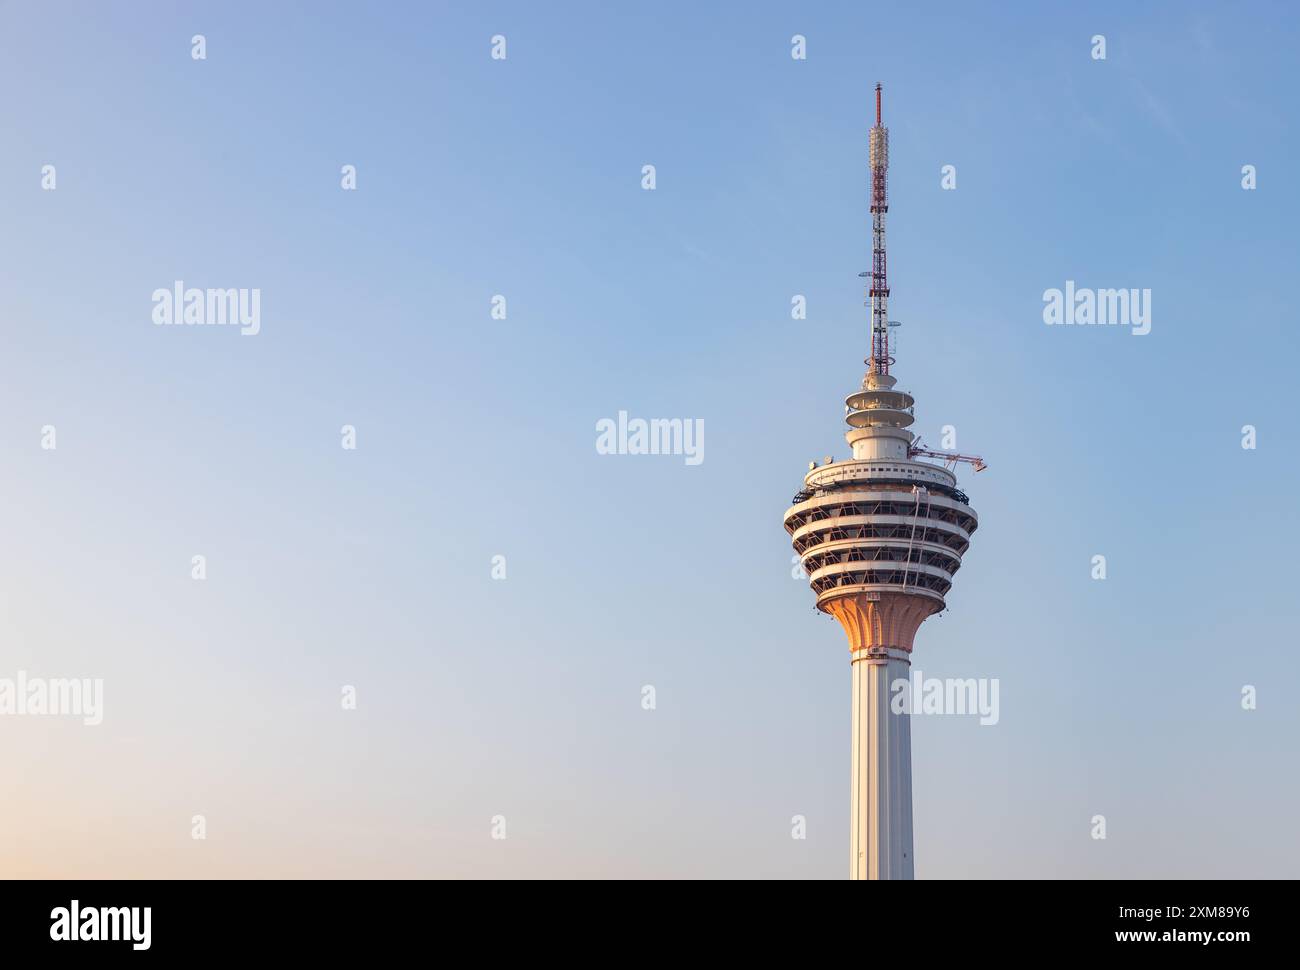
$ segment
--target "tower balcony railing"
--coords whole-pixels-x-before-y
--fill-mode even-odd
[[[823,548],[842,543],[863,544],[898,544],[911,543],[918,547],[947,551],[957,557],[963,556],[969,548],[970,540],[954,528],[950,531],[937,528],[914,528],[908,523],[892,526],[870,524],[854,527],[826,526],[819,523],[795,534],[792,540],[793,548],[801,557],[819,551]]]

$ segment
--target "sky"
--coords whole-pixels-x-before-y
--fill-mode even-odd
[[[849,826],[849,662],[846,637],[794,571],[782,517],[812,458],[847,457],[842,398],[860,385],[868,338],[860,272],[869,266],[867,134],[879,80],[890,134],[889,314],[901,322],[894,373],[917,401],[917,433],[989,463],[959,474],[981,523],[942,613],[922,625],[912,663],[927,677],[997,679],[1000,719],[915,715],[912,727],[917,878],[1297,877],[1298,648],[1295,361],[1297,13],[1286,3],[1131,5],[596,4],[0,3],[0,315],[5,363],[0,388],[0,678],[101,678],[104,718],[0,715],[0,877],[844,878]],[[1045,326],[1043,293],[1066,284],[1150,290],[1151,328]],[[153,292],[185,286],[260,291],[260,329],[155,325]],[[619,414],[703,422],[703,459],[598,453],[596,424]]]

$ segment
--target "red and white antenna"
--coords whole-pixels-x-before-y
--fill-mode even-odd
[[[871,285],[869,292],[871,304],[871,355],[868,361],[869,373],[889,375],[889,367],[893,360],[889,353],[888,318],[887,305],[889,290],[887,279],[886,237],[888,147],[888,129],[882,125],[882,84],[876,83],[876,124],[869,132],[869,160],[872,176],[872,193],[870,210],[873,224]]]

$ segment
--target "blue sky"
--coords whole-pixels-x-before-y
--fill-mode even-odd
[[[848,825],[849,678],[845,637],[792,572],[781,517],[811,458],[843,454],[842,397],[859,384],[868,339],[859,272],[869,263],[866,144],[874,82],[882,81],[891,136],[890,311],[903,324],[895,373],[917,399],[918,429],[935,446],[943,424],[990,469],[961,479],[982,522],[943,614],[922,626],[913,663],[928,676],[1000,678],[1001,722],[919,717],[913,723],[917,876],[1295,876],[1297,657],[1294,368],[1296,14],[1285,4],[888,9],[856,4],[462,5],[137,5],[0,3],[5,152],[0,153],[0,310],[8,368],[0,389],[6,555],[0,558],[0,672],[104,678],[106,720],[96,729],[50,718],[0,719],[0,754],[20,780],[0,811],[0,871],[15,875],[842,876]],[[260,288],[262,332],[153,326],[150,293],[179,279],[192,286]],[[1042,293],[1065,283],[1152,290],[1152,332],[1043,326]],[[618,414],[704,419],[706,460],[596,454],[596,422]],[[357,686],[358,710],[339,710],[341,684]],[[1259,709],[1241,710],[1241,685],[1258,686]],[[208,817],[208,841],[189,838],[194,813]],[[342,165],[357,166],[357,191],[339,189]],[[208,557],[208,580],[190,579],[192,555]],[[1107,841],[1089,838],[1092,815],[1107,816]],[[508,319],[490,319],[492,295],[507,296]],[[356,451],[339,447],[341,425],[357,427]],[[957,167],[957,190],[940,189],[941,166]],[[807,37],[807,60],[790,59],[792,35]],[[57,451],[40,449],[42,426],[57,427]],[[808,818],[808,839],[789,838],[794,814]],[[807,296],[808,319],[791,320],[793,295]],[[1257,449],[1241,449],[1242,425],[1258,427]],[[1258,189],[1241,190],[1244,164],[1257,166]],[[1090,58],[1092,35],[1106,35],[1107,59]],[[494,34],[507,37],[505,61],[488,56]],[[208,59],[191,59],[190,36],[202,33]],[[510,837],[488,837],[499,813]]]

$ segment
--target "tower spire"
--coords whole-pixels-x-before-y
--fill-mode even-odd
[[[872,216],[872,261],[871,284],[869,292],[871,305],[871,352],[868,361],[868,374],[888,375],[892,359],[889,353],[887,301],[889,294],[887,275],[885,218],[887,211],[888,129],[882,124],[882,84],[876,83],[876,124],[869,132],[869,161],[872,178],[872,191],[870,211]]]

